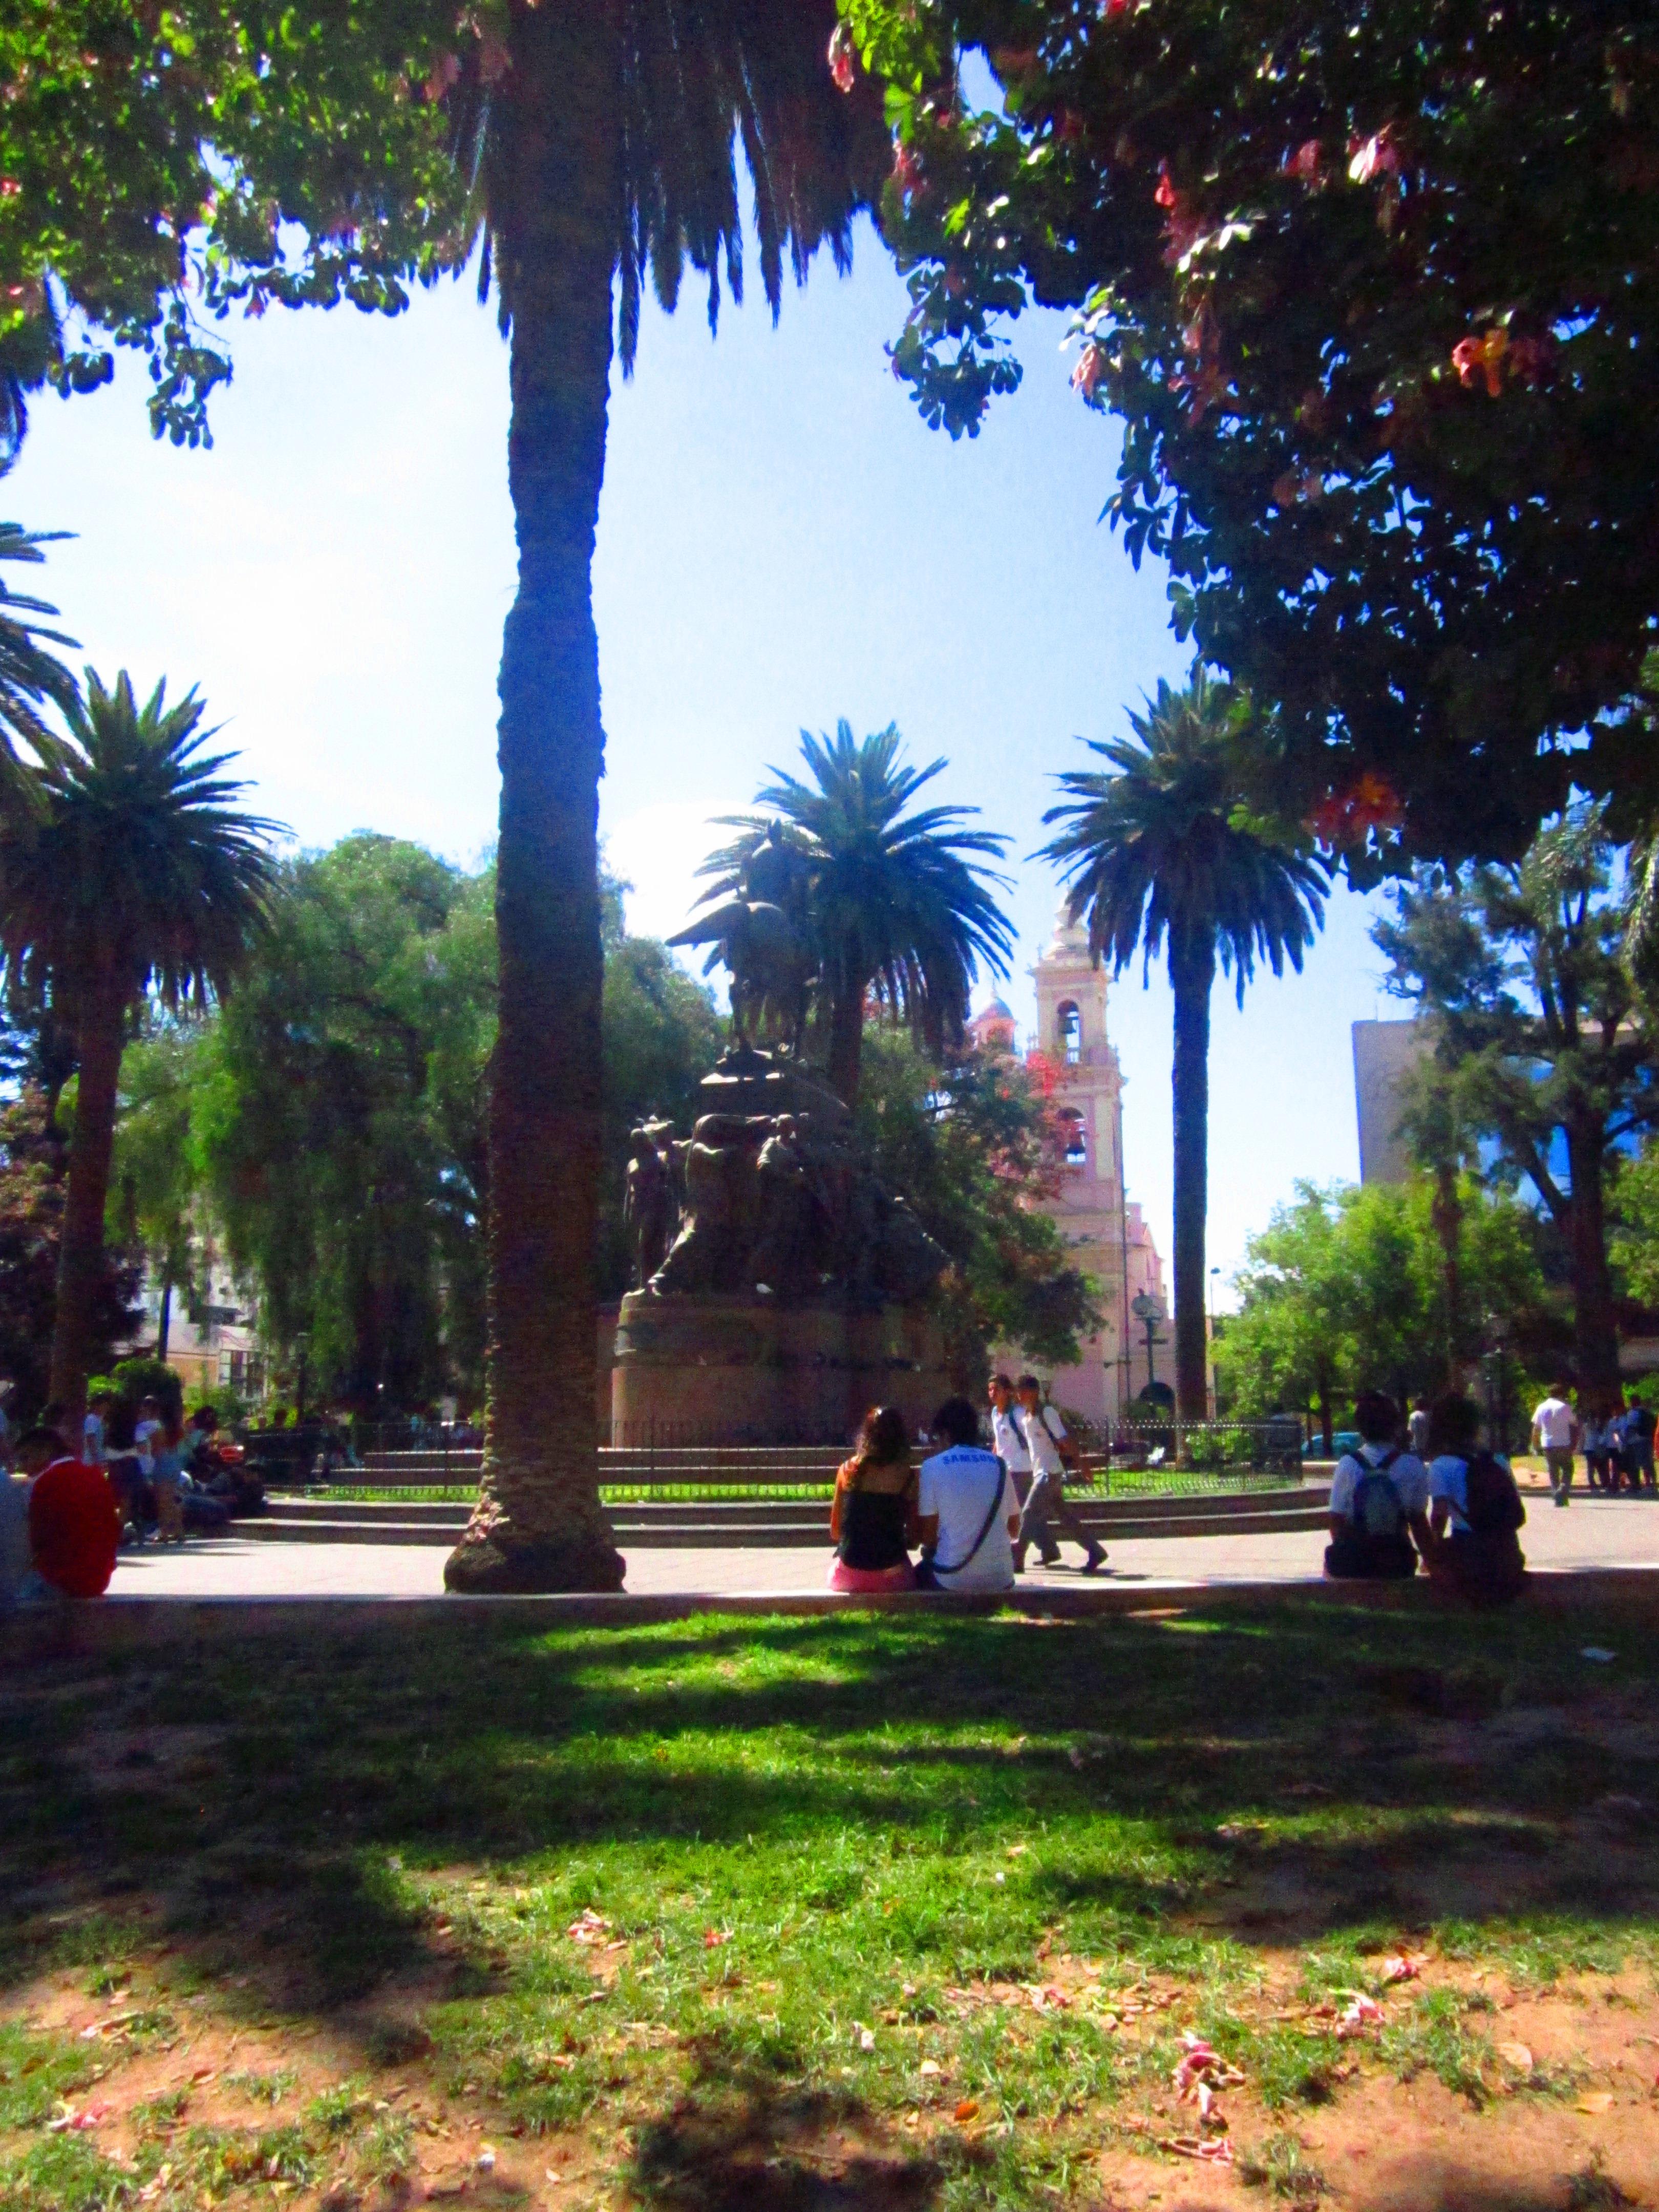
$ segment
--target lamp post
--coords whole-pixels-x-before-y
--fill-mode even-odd
[[[1141,1291],[1131,1301],[1131,1310],[1146,1328],[1148,1369],[1147,1384],[1149,1390],[1155,1382],[1154,1351],[1157,1326],[1165,1316],[1158,1301],[1146,1291]]]

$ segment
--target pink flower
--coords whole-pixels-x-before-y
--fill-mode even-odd
[[[0,198],[8,198],[20,195],[21,191],[21,184],[12,178],[7,177],[0,179]]]
[[[900,190],[908,195],[918,190],[922,181],[922,166],[919,157],[913,149],[901,141],[896,141],[892,175]]]
[[[838,22],[829,42],[828,57],[832,80],[838,89],[844,94],[851,92],[854,82],[855,67],[851,36],[845,23]]]
[[[1399,155],[1390,136],[1391,126],[1386,125],[1367,140],[1351,139],[1348,145],[1349,161],[1348,174],[1353,182],[1364,184],[1383,173],[1398,173],[1400,167]]]
[[[1308,181],[1316,181],[1321,173],[1321,143],[1316,138],[1307,140],[1299,145],[1286,164],[1288,173]]]
[[[1086,400],[1091,400],[1105,371],[1106,359],[1101,349],[1091,341],[1086,345],[1073,368],[1070,380],[1072,387]]]
[[[1153,196],[1156,204],[1167,210],[1174,210],[1177,202],[1177,192],[1169,175],[1166,163],[1159,162],[1159,179]]]
[[[424,83],[425,98],[434,103],[441,100],[460,76],[460,62],[456,55],[450,53],[441,56],[434,64]]]
[[[1452,348],[1451,362],[1464,388],[1473,388],[1483,375],[1488,396],[1497,398],[1502,391],[1502,362],[1510,346],[1507,332],[1500,327],[1488,331],[1482,337],[1467,337]]]
[[[1101,13],[1103,19],[1109,21],[1113,21],[1129,12],[1133,0],[1103,0]]]

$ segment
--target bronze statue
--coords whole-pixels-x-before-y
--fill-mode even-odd
[[[654,1123],[636,1127],[630,1134],[630,1156],[625,1178],[624,1222],[633,1248],[633,1286],[644,1287],[661,1266],[674,1232],[676,1212],[670,1163],[659,1140],[668,1124]]]
[[[714,945],[703,972],[724,963],[731,973],[730,997],[733,1032],[740,1049],[751,1048],[756,1031],[774,1031],[794,1057],[799,1059],[816,965],[803,930],[804,884],[811,863],[775,823],[722,888],[729,895],[668,940],[671,946]]]

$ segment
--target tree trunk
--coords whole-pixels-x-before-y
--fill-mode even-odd
[[[79,1030],[79,1082],[58,1261],[50,1383],[50,1397],[62,1407],[78,1449],[94,1320],[106,1275],[104,1227],[126,1011],[126,996],[112,979],[89,992]]]
[[[1463,1212],[1455,1168],[1443,1164],[1437,1171],[1435,1194],[1431,1208],[1432,1225],[1441,1246],[1445,1307],[1446,1345],[1445,1390],[1455,1391],[1460,1387],[1463,1340],[1461,1273],[1461,1230]]]
[[[500,956],[499,1032],[490,1071],[489,1230],[490,1298],[484,1462],[479,1502],[445,1573],[448,1587],[465,1591],[617,1589],[624,1570],[597,1495],[594,1259],[601,1162],[601,953],[597,871],[598,786],[604,751],[590,578],[605,447],[618,157],[614,46],[580,9],[516,9],[496,210],[498,271],[512,319],[509,476],[519,551],[518,596],[507,620],[499,683],[501,797],[496,906]]]
[[[1334,1454],[1334,1419],[1328,1381],[1322,1379],[1317,1389],[1317,1411],[1321,1428],[1323,1455],[1328,1460]]]
[[[1575,1311],[1575,1348],[1580,1402],[1602,1414],[1618,1401],[1621,1388],[1614,1304],[1607,1247],[1604,1202],[1604,1127],[1599,1118],[1583,1127],[1567,1126],[1566,1135],[1571,1196],[1569,1224]]]
[[[1170,964],[1175,1001],[1172,1084],[1174,1133],[1174,1279],[1176,1389],[1178,1411],[1183,1422],[1203,1421],[1208,1414],[1205,1301],[1207,1192],[1207,1063],[1210,994],[1214,972],[1214,948],[1209,942],[1179,951],[1171,945]]]
[[[832,1011],[828,1072],[830,1086],[850,1110],[856,1104],[861,1071],[861,1050],[865,1012],[863,990],[838,994]]]
[[[170,1273],[164,1273],[159,1309],[155,1356],[158,1362],[166,1364],[169,1341],[173,1283]]]

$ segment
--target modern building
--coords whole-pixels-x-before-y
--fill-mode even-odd
[[[1105,1319],[1100,1333],[1084,1342],[1082,1364],[1045,1373],[1054,1401],[1096,1424],[1110,1424],[1151,1380],[1173,1387],[1173,1347],[1161,1258],[1138,1203],[1127,1200],[1121,1164],[1121,1069],[1107,1028],[1108,981],[1104,969],[1092,964],[1084,929],[1066,920],[1063,906],[1051,938],[1031,971],[1037,1000],[1037,1029],[1025,1061],[1054,1085],[1066,1131],[1064,1181],[1048,1210],[1075,1253],[1077,1264],[1097,1284]],[[1006,1003],[994,997],[969,1026],[982,1049],[1016,1053],[1016,1024]],[[1134,1302],[1149,1298],[1156,1304],[1149,1371],[1147,1330]]]
[[[1352,1024],[1361,1183],[1397,1183],[1407,1180],[1411,1166],[1410,1154],[1400,1133],[1407,1082],[1430,1047],[1427,1025],[1419,1020],[1363,1021]]]

